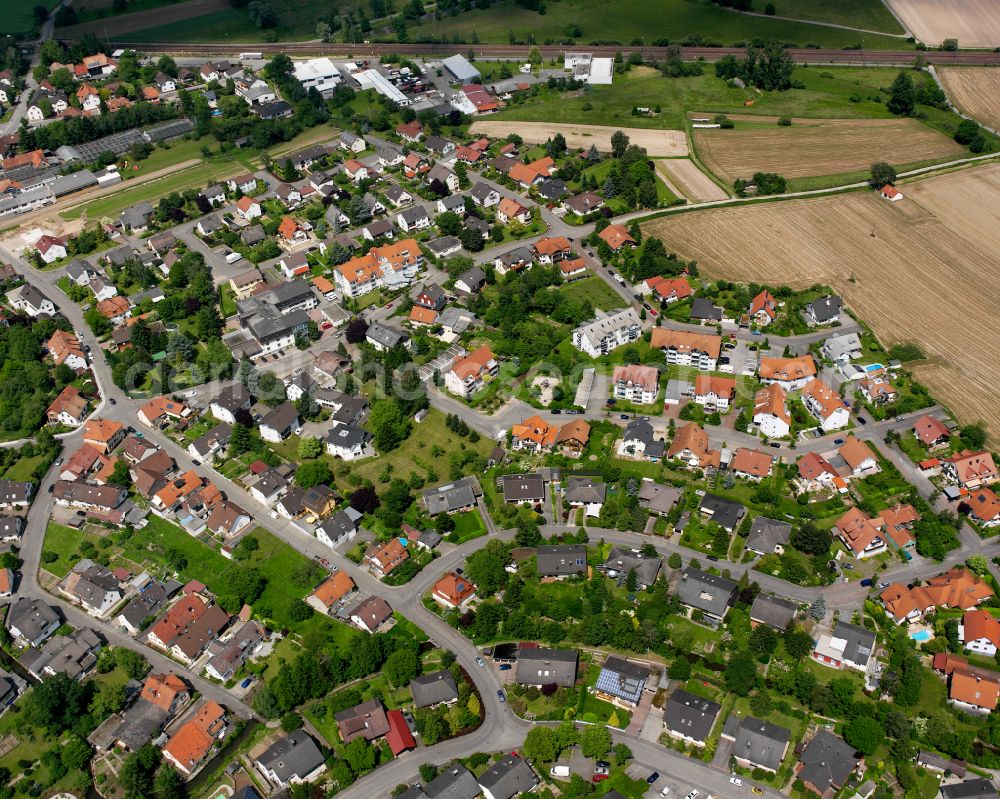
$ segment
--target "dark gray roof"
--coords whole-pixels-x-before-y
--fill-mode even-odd
[[[731,754],[736,758],[746,760],[756,766],[776,772],[781,763],[791,737],[791,731],[785,728],[763,720],[748,716],[739,724]]]
[[[363,446],[369,442],[374,437],[368,431],[354,424],[339,424],[328,432],[327,442],[333,445],[348,448],[353,448],[359,445]]]
[[[518,474],[504,475],[502,479],[503,496],[506,502],[520,502],[534,500],[540,500],[544,498],[544,478],[538,472],[528,474]]]
[[[821,729],[805,748],[799,759],[803,766],[799,774],[799,778],[815,787],[822,792],[831,787],[836,788],[842,787],[859,762],[852,747],[825,729]]]
[[[165,608],[169,597],[167,591],[160,582],[151,582],[142,592],[130,602],[120,614],[135,628],[139,628],[145,619],[156,616]]]
[[[638,587],[643,588],[654,583],[663,562],[659,556],[649,557],[642,556],[640,552],[616,546],[609,551],[608,556],[601,568],[607,572],[613,572],[615,577],[621,581],[625,580],[630,572],[635,571]]]
[[[168,717],[167,711],[141,697],[126,711],[122,714],[120,723],[114,733],[114,739],[120,741],[130,751],[136,751],[146,744],[163,727]]]
[[[463,766],[456,764],[445,768],[436,778],[424,786],[423,790],[429,799],[475,799],[481,792],[479,786],[471,772]]]
[[[783,546],[788,543],[791,531],[791,524],[763,516],[757,516],[754,520],[749,532],[746,544],[747,549],[763,554],[772,553],[777,545]]]
[[[867,665],[875,648],[876,636],[875,632],[840,620],[833,630],[833,638],[845,639],[844,660],[861,665]]]
[[[682,574],[677,584],[677,595],[682,603],[720,618],[724,616],[737,585],[734,581],[689,566]]]
[[[640,506],[657,513],[664,514],[668,513],[680,498],[683,493],[681,489],[671,486],[662,485],[650,480],[643,480],[640,484],[638,498]]]
[[[422,220],[429,219],[429,214],[424,206],[413,206],[400,211],[399,216],[408,224],[414,224]]]
[[[695,695],[683,689],[678,689],[673,693],[668,701],[664,714],[664,721],[668,729],[695,741],[706,742],[721,708],[719,704]]]
[[[697,297],[692,300],[690,315],[691,319],[712,320],[721,320],[722,316],[722,309],[714,305],[710,300],[701,297]]]
[[[945,799],[997,799],[998,793],[996,788],[990,780],[983,778],[975,778],[966,781],[941,787],[940,792]]]
[[[448,235],[427,242],[425,246],[436,256],[440,256],[446,253],[452,252],[457,248],[461,248],[461,242],[457,237]]]
[[[521,757],[510,754],[506,754],[482,774],[478,780],[479,784],[484,790],[488,790],[494,799],[511,799],[518,794],[531,790],[539,781],[529,765]]]
[[[641,419],[635,419],[627,425],[623,434],[623,441],[637,441],[644,444],[652,442],[654,438],[652,425],[648,422]]]
[[[606,660],[600,672],[595,686],[596,690],[612,695],[636,704],[640,701],[645,682],[650,674],[650,669],[638,663],[629,661],[616,655],[611,655]]]
[[[261,242],[266,239],[266,234],[261,224],[254,224],[242,230],[240,234],[241,238],[246,245],[253,245]]]
[[[535,188],[541,197],[551,200],[558,200],[567,195],[569,191],[566,183],[562,179],[549,178]]]
[[[567,687],[574,685],[576,679],[578,652],[573,650],[538,648],[519,648],[515,672],[515,682],[527,685],[536,685],[555,684]]]
[[[428,511],[432,516],[442,512],[452,512],[468,506],[475,505],[478,494],[477,488],[478,484],[473,477],[465,477],[451,483],[424,491],[423,498]]]
[[[831,295],[814,301],[807,306],[817,322],[822,323],[839,316],[843,303],[841,298],[835,295]]]
[[[351,513],[341,510],[336,513],[319,526],[323,531],[332,541],[336,542],[344,536],[357,531],[357,524]]]
[[[260,421],[261,426],[267,426],[281,433],[287,430],[295,424],[299,418],[297,409],[295,405],[289,402],[285,402],[272,409]]]
[[[760,592],[755,599],[750,610],[750,617],[752,621],[764,623],[778,630],[784,630],[793,619],[798,609],[797,605],[789,600],[774,595]]]
[[[467,272],[461,275],[458,279],[475,291],[477,286],[481,286],[486,280],[486,275],[484,271],[478,267],[474,267]]]
[[[38,599],[31,599],[21,596],[9,608],[7,616],[7,629],[17,628],[27,640],[36,640],[48,626],[61,623],[61,617],[57,609]]]
[[[542,545],[537,548],[537,572],[539,576],[559,576],[574,575],[578,573],[586,574],[587,568],[587,547],[581,543],[572,545]]]
[[[488,184],[483,182],[476,182],[471,188],[469,192],[470,195],[481,202],[485,202],[491,193],[497,192],[494,188]]]
[[[248,407],[252,401],[252,397],[248,389],[241,383],[235,383],[223,389],[212,402],[227,410],[234,413],[237,409]]]
[[[376,322],[370,325],[366,333],[367,338],[380,344],[385,347],[390,348],[403,344],[409,340],[409,336],[402,331],[387,325]]]
[[[370,221],[363,229],[368,231],[369,235],[375,238],[386,235],[394,231],[396,228],[393,222],[387,218]]]
[[[415,706],[419,708],[431,706],[446,702],[450,702],[458,699],[458,689],[452,674],[447,670],[441,670],[436,672],[414,678],[410,683],[410,688]]]
[[[571,503],[604,503],[606,496],[607,487],[606,483],[596,482],[588,477],[569,477],[565,490],[565,499]]]
[[[207,455],[210,451],[214,442],[216,442],[222,447],[227,446],[233,429],[227,422],[220,422],[206,433],[191,443],[197,453],[203,456]]]
[[[699,508],[702,513],[710,516],[712,520],[727,530],[732,531],[737,525],[745,512],[744,506],[738,502],[715,495],[706,493],[702,499]]]
[[[258,761],[267,771],[273,771],[282,782],[287,784],[293,778],[303,778],[324,763],[324,758],[315,741],[304,730],[298,729],[273,744],[258,757]]]

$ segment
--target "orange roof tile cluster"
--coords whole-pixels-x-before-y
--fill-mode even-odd
[[[71,333],[61,330],[57,330],[52,336],[47,343],[47,348],[52,356],[54,361],[58,365],[64,363],[66,359],[74,355],[85,360],[85,355],[78,337]]]
[[[941,459],[943,463],[951,464],[957,475],[960,484],[989,482],[997,478],[997,471],[991,453],[986,451],[980,452],[972,452],[967,449],[948,458]]]
[[[838,393],[821,380],[815,379],[805,385],[802,389],[802,397],[811,399],[822,419],[827,419],[841,409],[846,410],[846,406]]]
[[[456,149],[456,157],[457,159],[469,164],[473,164],[483,157],[483,153],[470,147],[463,145],[459,145]]]
[[[277,229],[278,235],[287,240],[291,239],[300,229],[298,222],[293,218],[289,216],[284,216]]]
[[[922,517],[910,504],[898,504],[894,507],[881,510],[877,513],[885,527],[886,531],[898,547],[902,548],[907,546],[915,540],[909,530],[912,525]]]
[[[88,403],[86,398],[70,383],[60,393],[53,401],[47,410],[47,414],[54,417],[64,413],[77,420],[81,419],[85,412]]]
[[[454,605],[460,605],[474,595],[477,587],[468,579],[453,572],[445,573],[434,586],[433,593],[446,599]]]
[[[464,357],[456,357],[451,370],[462,380],[478,376],[489,369],[489,365],[495,358],[489,346],[484,344],[476,350]]]
[[[965,499],[965,503],[971,513],[982,522],[989,522],[995,520],[1000,514],[1000,498],[989,488],[984,487],[975,490]]]
[[[749,312],[751,316],[755,316],[759,313],[764,312],[771,320],[775,319],[777,303],[774,297],[765,288],[752,299]]]
[[[735,397],[736,389],[736,381],[734,378],[722,377],[700,374],[695,377],[694,391],[696,396],[705,396],[712,394],[718,397],[724,397],[731,400]]]
[[[330,607],[355,589],[355,584],[352,578],[342,571],[338,571],[318,586],[312,594],[326,607]]]
[[[570,259],[565,259],[559,262],[559,268],[563,275],[570,275],[582,270],[586,269],[588,265],[586,261],[582,256]]]
[[[165,416],[177,419],[181,417],[187,410],[186,406],[182,403],[161,396],[150,400],[141,407],[140,411],[151,423],[158,419]]]
[[[678,429],[667,453],[667,458],[672,458],[686,452],[697,458],[701,468],[718,467],[722,461],[720,451],[708,449],[708,437],[706,431],[694,422],[690,422]]]
[[[617,224],[610,224],[598,233],[599,238],[603,241],[610,247],[612,251],[617,251],[622,247],[628,245],[635,245],[637,242],[623,225]]]
[[[409,553],[399,538],[394,537],[387,542],[375,546],[365,554],[365,558],[377,564],[380,570],[384,575],[388,574],[400,564],[409,558]]]
[[[763,357],[760,362],[759,369],[759,375],[761,379],[788,382],[816,376],[816,367],[812,356],[807,354],[794,358],[779,358]]]
[[[532,442],[536,447],[548,449],[552,447],[556,440],[558,433],[558,428],[545,422],[539,415],[534,415],[521,423],[512,425],[511,434],[514,440],[520,442]]]
[[[351,284],[363,284],[381,276],[387,271],[396,272],[416,264],[420,256],[419,243],[414,239],[408,238],[385,244],[379,247],[372,247],[366,254],[353,258],[337,267],[344,279]]]
[[[434,323],[437,319],[439,314],[432,309],[426,308],[416,305],[414,305],[409,315],[409,320],[417,324],[430,325]]]
[[[350,159],[344,162],[344,168],[348,175],[354,175],[360,171],[358,170],[367,170],[364,164],[356,159]]]
[[[582,419],[575,419],[561,428],[556,439],[557,444],[577,442],[582,446],[588,442],[591,429],[589,423]]]
[[[659,380],[659,371],[656,367],[638,364],[629,364],[614,366],[612,382],[616,384],[621,384],[640,387],[644,392],[658,392]]]
[[[783,388],[777,383],[772,383],[757,391],[755,395],[754,416],[760,414],[773,415],[790,425],[791,421],[786,404],[787,395]]]
[[[660,327],[654,327],[651,334],[651,347],[661,349],[672,349],[680,353],[687,353],[698,352],[705,353],[710,359],[718,359],[721,351],[721,336],[709,334],[705,334]]]
[[[131,308],[128,299],[120,295],[105,299],[99,302],[96,309],[104,316],[109,319],[124,315]]]
[[[44,153],[40,148],[35,150],[15,155],[8,158],[2,159],[2,165],[4,169],[9,171],[22,166],[30,165],[36,169],[40,167],[45,161]]]
[[[690,285],[686,279],[681,277],[673,278],[665,278],[661,276],[656,276],[645,281],[646,285],[659,297],[666,300],[679,300],[684,299],[692,295],[692,290]]]
[[[89,444],[84,444],[70,456],[62,467],[61,472],[68,472],[75,476],[71,479],[77,479],[89,473],[98,462],[102,460],[102,455],[96,448]]]
[[[952,672],[949,687],[949,698],[953,700],[989,710],[995,709],[1000,698],[1000,675],[995,674],[992,678],[979,673],[961,669],[957,669]]]
[[[865,378],[859,382],[859,388],[872,402],[888,402],[896,395],[896,391],[889,381],[880,375],[875,377]]]
[[[178,694],[184,693],[189,690],[187,684],[178,676],[174,674],[157,674],[151,673],[144,682],[140,697],[165,711],[169,711]]]
[[[498,213],[510,219],[517,217],[529,211],[528,208],[512,198],[504,197],[498,205]]]
[[[224,722],[225,710],[215,701],[206,701],[192,719],[183,725],[165,745],[163,751],[182,767],[189,772],[209,754]]]
[[[243,196],[238,200],[236,204],[238,211],[245,214],[254,206],[259,206],[259,202],[254,198],[247,196]]]
[[[571,242],[564,236],[542,237],[533,246],[537,254],[551,257],[561,253],[568,253],[572,248]]]
[[[944,423],[937,419],[926,414],[917,419],[914,425],[914,432],[917,438],[926,445],[929,446],[940,440],[950,437],[950,433]]]
[[[801,478],[810,481],[818,479],[824,474],[828,474],[833,477],[837,477],[837,472],[827,460],[817,453],[813,452],[809,452],[802,456],[796,463],[799,474]]]
[[[758,450],[741,447],[735,451],[730,462],[730,469],[735,473],[747,474],[753,477],[762,478],[768,476],[771,472],[773,460],[769,454]]]
[[[857,507],[852,507],[836,521],[835,526],[842,539],[852,549],[855,554],[861,554],[882,536],[882,520],[874,520]]]
[[[849,435],[842,446],[838,449],[838,454],[853,471],[858,468],[867,460],[877,460],[875,454],[868,445],[868,444],[860,440],[853,435]],[[812,385],[820,381],[813,381]]]
[[[995,647],[1000,648],[1000,622],[986,610],[977,609],[966,611],[963,616],[964,643],[985,639],[991,642]]]
[[[413,120],[407,123],[402,123],[395,128],[396,133],[403,137],[416,138],[423,132],[423,125],[417,120]]]
[[[87,421],[84,430],[84,440],[106,445],[119,435],[124,428],[122,424],[116,421],[102,418],[95,418]]]
[[[169,483],[155,494],[155,499],[159,501],[164,508],[172,508],[191,494],[203,486],[202,478],[193,470],[189,470],[185,474]]]
[[[899,583],[895,583],[887,587],[880,596],[889,611],[899,620],[904,618],[915,609],[925,610],[935,607],[946,607],[950,609],[970,610],[993,595],[992,588],[969,569],[961,567],[955,567],[940,575],[930,578],[922,585],[912,587]]]

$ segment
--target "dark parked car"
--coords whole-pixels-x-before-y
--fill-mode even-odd
[[[647,784],[651,785],[656,782],[659,778],[658,772],[653,772],[646,778]]]

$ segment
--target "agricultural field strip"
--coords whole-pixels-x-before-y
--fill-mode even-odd
[[[950,100],[963,112],[983,124],[996,130],[1000,130],[1000,70],[989,68],[964,68],[951,67],[937,69],[937,73]]]
[[[1000,5],[994,0],[885,0],[890,7],[904,23],[917,40],[929,45],[939,45],[944,39],[957,39],[960,47],[969,48],[992,48],[1000,45]]]
[[[929,360],[915,369],[932,394],[968,421],[982,419],[995,430],[1000,423],[1000,406],[995,400],[995,387],[1000,384],[1000,364],[994,354],[1000,350],[1000,330],[994,310],[1000,305],[1000,289],[993,279],[1000,240],[1000,165],[991,165],[904,184],[905,201],[889,204],[872,194],[853,194],[679,214],[643,223],[643,231],[661,237],[669,250],[696,260],[710,277],[786,284],[800,289],[819,282],[831,285],[887,346],[903,342],[917,342]]]
[[[611,135],[619,130],[628,135],[631,143],[645,148],[650,157],[676,157],[689,155],[685,133],[677,130],[660,130],[622,127],[539,122],[521,122],[480,120],[473,123],[470,133],[502,138],[514,131],[530,144],[544,143],[559,132],[564,136],[569,147],[588,149],[593,144],[603,152],[609,152]]]

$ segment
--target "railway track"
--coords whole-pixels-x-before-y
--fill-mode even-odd
[[[444,56],[473,51],[479,58],[526,58],[530,47],[525,45],[482,44],[478,45],[435,43],[372,43],[358,44],[307,42],[256,44],[234,44],[146,43],[122,41],[115,44],[149,53],[166,53],[176,55],[235,55],[250,49],[267,54],[283,52],[294,55],[319,55],[368,58],[391,54],[402,54],[418,56]],[[875,51],[792,48],[790,52],[797,63],[825,64],[911,65],[919,54],[929,63],[941,66],[952,65],[974,65],[993,66],[1000,65],[1000,51]],[[655,60],[666,56],[668,48],[651,46],[587,46],[539,45],[539,49],[544,58],[558,57],[568,50],[583,50],[602,56],[640,52],[645,58]],[[745,49],[734,47],[682,47],[682,55],[687,60],[704,59],[711,62],[726,55],[743,55]]]

